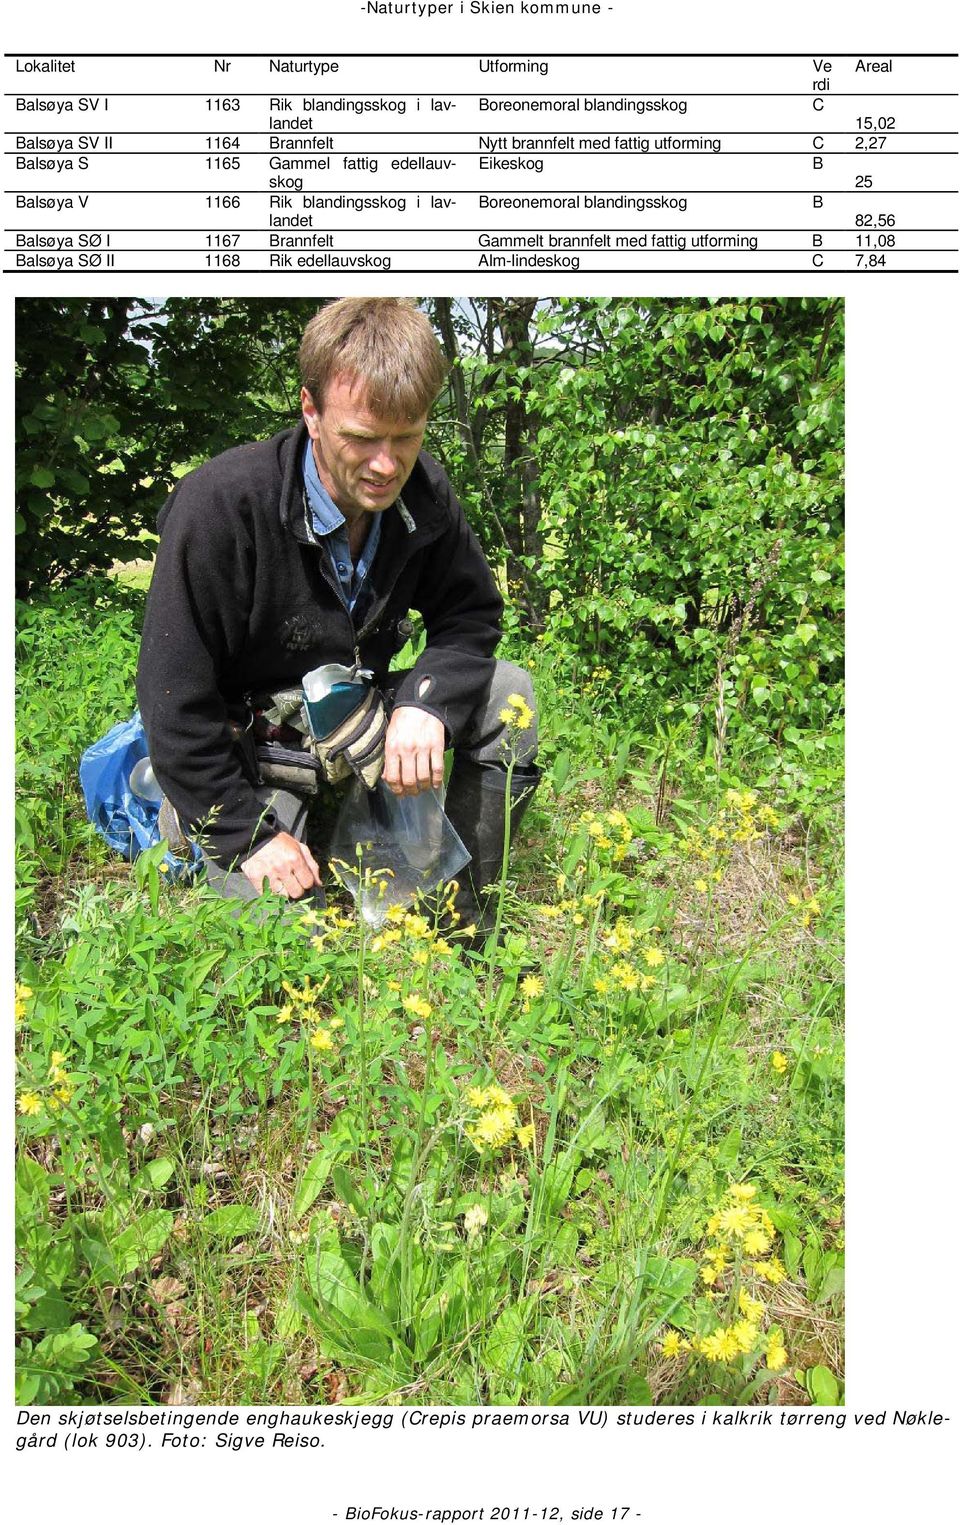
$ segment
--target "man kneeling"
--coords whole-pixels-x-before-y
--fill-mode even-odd
[[[523,669],[495,660],[503,606],[491,571],[444,472],[421,447],[429,412],[443,384],[447,366],[428,320],[411,304],[395,298],[346,298],[324,307],[307,326],[300,348],[302,422],[267,441],[234,447],[181,480],[160,513],[160,543],[144,624],[136,688],[153,767],[166,797],[160,827],[169,838],[181,829],[201,840],[209,880],[222,894],[252,899],[269,890],[290,900],[321,893],[321,871],[305,839],[309,798],[350,768],[370,787],[379,776],[398,797],[441,786],[446,747],[455,754],[444,808],[472,857],[456,907],[462,919],[486,929],[484,892],[500,875],[506,810],[515,828],[536,786],[536,717],[532,686]],[[303,736],[284,719],[283,702],[310,671],[331,662],[372,672],[376,693],[362,724],[332,758],[303,748]],[[423,617],[427,644],[411,670],[390,672],[390,662],[408,641],[411,608]],[[507,758],[515,757],[509,803]]]

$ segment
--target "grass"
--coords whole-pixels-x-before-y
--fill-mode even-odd
[[[503,885],[503,948],[484,957],[463,953],[422,906],[371,935],[336,894],[320,922],[281,906],[266,922],[162,873],[162,848],[124,866],[86,826],[75,780],[79,750],[130,709],[141,594],[101,584],[23,612],[20,651],[18,846],[18,1383],[22,1402],[804,1403],[837,1401],[842,1380],[842,1092],[839,829],[833,748],[796,748],[782,769],[738,778],[734,751],[723,775],[673,741],[666,812],[661,749],[640,715],[608,720],[554,666],[537,674],[547,770]]]

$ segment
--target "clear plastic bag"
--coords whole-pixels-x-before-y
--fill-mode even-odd
[[[381,780],[371,792],[356,778],[349,785],[334,828],[329,854],[334,871],[353,896],[361,916],[372,929],[382,926],[391,907],[410,905],[418,894],[428,892],[451,880],[470,860],[470,856],[443,810],[441,794],[433,789],[410,797],[396,797]]]

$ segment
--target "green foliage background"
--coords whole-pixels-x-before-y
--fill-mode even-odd
[[[454,369],[432,423],[429,446],[449,470],[490,557],[505,570],[515,627],[539,634],[559,652],[625,673],[651,715],[670,699],[693,704],[713,677],[733,629],[738,639],[722,674],[727,698],[781,742],[789,725],[827,723],[841,671],[842,572],[843,314],[839,300],[550,299],[427,302]],[[153,303],[132,298],[101,302],[31,299],[18,303],[17,476],[18,591],[22,594],[149,552],[157,512],[175,479],[195,463],[236,443],[284,428],[297,417],[296,345],[316,302],[197,298]]]

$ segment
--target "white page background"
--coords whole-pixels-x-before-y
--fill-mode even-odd
[[[523,1508],[629,1505],[646,1525],[732,1525],[744,1521],[941,1521],[954,1511],[957,1411],[956,1212],[957,684],[956,590],[958,291],[957,276],[593,277],[587,272],[561,278],[520,275],[432,279],[431,295],[473,290],[577,294],[802,296],[842,294],[847,304],[850,726],[848,756],[849,946],[847,1407],[845,1429],[723,1429],[697,1419],[695,1429],[615,1427],[618,1410],[608,1410],[605,1430],[577,1423],[560,1430],[401,1429],[398,1409],[390,1432],[325,1431],[323,1450],[264,1452],[123,1453],[27,1451],[11,1459],[12,1506],[16,1517],[86,1523],[122,1516],[138,1525],[180,1519],[345,1521],[348,1506],[451,1507]],[[807,5],[794,14],[758,4],[649,8],[622,3],[591,23],[517,18],[373,19],[355,5],[241,12],[224,4],[142,10],[111,3],[85,9],[54,4],[9,20],[5,51],[284,53],[496,51],[797,52],[957,51],[939,5]],[[14,296],[110,294],[135,286],[154,295],[194,295],[198,286],[189,275],[128,278],[119,273],[107,283],[77,276],[3,278],[7,481],[12,478],[12,333]],[[234,277],[225,294],[345,294],[350,276]],[[952,1415],[940,1428],[892,1428],[894,1408]],[[402,274],[363,280],[363,292],[409,293],[415,282]],[[889,1410],[884,1428],[856,1427],[854,1413]],[[11,915],[6,915],[3,947],[8,989],[12,983]],[[3,668],[5,712],[12,729],[12,663]],[[5,1443],[13,1452],[17,1412],[9,1406]],[[11,864],[12,811],[0,817]],[[2,757],[8,803],[12,790],[10,747]],[[12,545],[4,564],[12,610]]]

